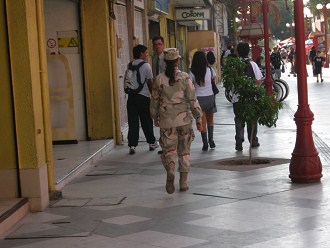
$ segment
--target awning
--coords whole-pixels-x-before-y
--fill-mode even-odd
[[[294,37],[290,37],[286,39],[279,42],[278,44],[280,47],[285,46],[290,46],[287,44],[293,43],[294,45],[295,39]]]

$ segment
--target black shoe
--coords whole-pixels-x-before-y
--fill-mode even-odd
[[[161,154],[163,154],[163,152],[164,151],[160,150],[156,153]]]
[[[252,148],[255,148],[260,146],[260,143],[258,142],[253,144],[252,143]]]
[[[203,151],[207,151],[208,149],[208,145],[203,145],[202,149]]]
[[[210,148],[213,149],[216,147],[215,143],[213,142],[215,141],[209,141]]]
[[[243,149],[242,144],[237,144],[236,143],[235,148],[237,151],[242,151]]]

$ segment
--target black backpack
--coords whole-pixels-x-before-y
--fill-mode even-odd
[[[249,59],[242,59],[240,60],[246,64],[246,66],[244,72],[243,72],[245,76],[249,77],[253,79],[256,79],[253,69],[252,65],[251,64]]]
[[[147,62],[143,61],[136,65],[133,65],[132,62],[129,63],[126,72],[125,70],[124,83],[124,92],[127,94],[138,94],[142,89],[144,85],[144,83],[148,80],[146,79],[142,84],[141,80],[141,76],[139,70],[139,68]],[[138,88],[134,89],[134,77],[136,74],[136,78],[139,85]]]

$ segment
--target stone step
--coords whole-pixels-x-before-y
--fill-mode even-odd
[[[24,198],[14,198],[10,199],[6,198],[4,199],[0,199],[0,237],[4,235],[8,231],[17,223],[24,217],[29,213],[29,204],[28,199]]]

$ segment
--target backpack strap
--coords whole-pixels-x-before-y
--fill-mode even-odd
[[[256,79],[252,65],[250,62],[250,59],[246,58],[245,60],[243,57],[242,61],[246,64],[245,73],[245,75],[252,78],[252,79]]]
[[[213,70],[211,66],[208,66],[210,70],[211,75],[211,79],[213,79],[214,74],[213,76]]]

